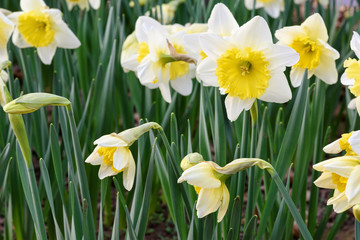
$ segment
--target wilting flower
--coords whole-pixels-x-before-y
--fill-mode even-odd
[[[324,161],[317,164],[313,166],[314,169],[322,172],[321,176],[314,182],[315,185],[322,188],[333,189],[335,190],[333,196],[328,200],[327,205],[333,205],[334,211],[338,213],[343,212],[355,205],[360,203],[360,190],[359,186],[360,176],[360,157],[356,156],[343,156]]]
[[[80,9],[85,10],[89,10],[89,5],[94,9],[98,9],[100,6],[101,0],[66,0],[67,5],[69,10],[72,10],[73,7],[78,6],[79,6]]]
[[[336,69],[335,60],[339,58],[339,53],[327,43],[328,39],[328,33],[324,22],[321,16],[317,13],[307,18],[300,26],[295,26],[285,27],[275,32],[276,39],[279,39],[279,44],[289,46],[297,51],[300,55],[300,59],[297,64],[292,67],[290,74],[290,79],[293,86],[296,87],[300,86],[305,70],[308,69],[308,78],[314,75],[328,84],[333,84],[337,82],[338,73]]]
[[[349,108],[357,108],[359,115],[360,113],[360,105],[359,101],[360,93],[360,60],[350,58],[344,61],[344,63],[345,71],[341,77],[341,83],[344,85],[349,86],[350,91],[356,98],[352,100],[349,104]],[[358,33],[353,31],[353,35],[350,44],[351,49],[355,52],[357,58],[360,58],[360,37]]]
[[[156,21],[148,17],[140,17],[137,21],[135,30],[136,38],[139,43],[138,52],[121,63],[124,69],[135,70],[140,81],[144,85],[152,89],[155,88],[159,88],[163,97],[167,102],[171,102],[170,84],[173,89],[183,95],[189,95],[192,90],[192,79],[195,74],[195,63],[193,59],[186,55],[191,52],[185,44],[183,38],[186,33],[183,31],[170,35],[162,25]],[[129,49],[134,53],[134,48],[126,48]],[[129,55],[130,50],[126,53]]]
[[[155,129],[159,129],[161,128],[157,123],[153,122],[149,122],[133,128],[123,131],[118,134],[114,133],[107,135],[101,137],[93,143],[97,146],[85,162],[89,163],[93,165],[101,165],[98,173],[99,179],[104,179],[106,177],[115,175],[123,171],[123,183],[126,190],[130,191],[133,185],[135,174],[135,162],[129,147],[141,136],[152,128]]]
[[[280,14],[280,11],[283,11],[284,5],[284,0],[256,0],[255,9],[262,8],[272,17],[274,18],[278,18]],[[253,9],[255,0],[245,0],[245,5],[249,10]]]
[[[243,110],[249,110],[257,98],[258,99],[269,102],[283,103],[291,100],[292,94],[286,78],[283,72],[287,66],[294,65],[299,59],[299,55],[292,49],[286,46],[282,46],[273,44],[271,32],[265,20],[261,17],[257,16],[252,19],[239,28],[235,20],[224,4],[217,4],[214,8],[209,20],[209,32],[217,32],[204,34],[200,36],[200,44],[201,48],[207,57],[200,63],[197,69],[197,74],[206,86],[212,86],[219,87],[222,94],[227,94],[225,101],[228,119],[234,122]]]
[[[219,209],[217,217],[217,221],[220,222],[226,214],[228,208],[230,195],[228,189],[225,184],[225,180],[234,174],[255,165],[263,169],[273,167],[268,163],[260,159],[237,159],[223,167],[221,167],[214,162],[210,161],[204,161],[201,155],[197,153],[193,153],[186,156],[181,162],[181,166],[184,171],[178,180],[178,184],[184,181],[193,186],[198,194],[198,198],[196,206],[197,212],[197,216],[201,218]]]
[[[72,32],[62,19],[62,13],[57,9],[49,9],[42,0],[21,0],[20,5],[23,12],[15,12],[9,15],[9,18],[15,23],[16,27],[14,31],[12,40],[15,45],[20,48],[35,47],[37,48],[37,52],[41,60],[45,64],[50,64],[55,53],[57,47],[71,49],[76,48],[80,46],[80,42],[76,36]]]
[[[353,131],[349,133],[344,133],[341,138],[325,146],[323,149],[326,153],[332,154],[336,154],[341,152],[342,151],[346,151],[345,155],[350,156],[355,156],[360,154],[360,131]]]

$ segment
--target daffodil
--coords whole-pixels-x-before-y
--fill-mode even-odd
[[[356,98],[349,102],[349,108],[352,109],[357,108],[359,114],[360,116],[360,98],[359,100],[360,94],[360,60],[353,59],[354,58],[350,58],[346,60],[345,59],[344,65],[345,71],[341,77],[341,83],[346,86],[348,86],[350,91]],[[353,35],[350,44],[351,49],[354,51],[358,59],[360,58],[360,37],[358,33],[353,31]]]
[[[222,4],[217,4],[214,8],[208,23],[209,32],[217,32],[204,34],[200,35],[200,44],[201,48],[207,57],[198,65],[197,72],[198,76],[205,86],[212,86],[219,87],[222,94],[227,94],[225,101],[228,119],[234,122],[243,110],[249,110],[256,99],[269,102],[283,103],[289,101],[292,96],[291,91],[284,73],[286,66],[290,66],[296,64],[299,59],[299,55],[292,49],[286,46],[282,46],[273,44],[271,32],[266,22],[262,17],[256,16],[244,25],[239,27],[228,9]]]
[[[2,62],[8,60],[7,46],[8,42],[9,39],[12,33],[14,28],[14,24],[1,12],[0,13],[0,62]]]
[[[149,122],[133,128],[123,131],[118,134],[114,133],[107,135],[101,137],[94,142],[94,145],[97,145],[91,155],[84,161],[93,165],[101,165],[98,173],[99,179],[104,179],[106,177],[115,175],[123,171],[123,183],[126,190],[131,191],[134,182],[135,172],[135,162],[129,147],[141,136],[152,128],[155,129],[159,129],[161,128],[158,124],[153,122]]]
[[[360,131],[351,131],[353,132],[342,134],[341,138],[327,145],[323,148],[324,152],[331,154],[336,154],[341,152],[342,151],[346,151],[345,155],[349,156],[353,156],[360,155]]]
[[[190,51],[186,45],[183,38],[186,33],[183,31],[170,35],[166,29],[158,22],[148,17],[140,17],[137,21],[135,30],[136,38],[139,43],[139,47],[136,55],[136,61],[132,56],[128,60],[121,63],[125,69],[133,70],[136,69],[137,76],[142,84],[152,89],[155,88],[159,88],[163,97],[167,102],[171,102],[170,86],[176,91],[183,95],[189,95],[192,90],[192,79],[195,74],[195,61],[187,55]]]
[[[355,205],[360,203],[360,189],[359,185],[360,177],[360,157],[356,156],[343,156],[324,161],[317,164],[313,166],[314,169],[322,172],[321,176],[313,183],[320,188],[334,189],[334,195],[328,200],[327,205],[333,205],[334,211],[338,213],[343,212]]]
[[[225,182],[231,175],[255,165],[263,169],[268,168],[273,168],[270,164],[260,159],[237,159],[223,167],[221,167],[214,162],[210,161],[204,161],[201,155],[197,153],[193,153],[186,156],[181,162],[181,166],[184,171],[178,180],[178,184],[186,180],[188,184],[193,185],[198,195],[198,198],[196,206],[197,212],[197,216],[201,218],[218,210],[217,221],[220,222],[226,214],[228,208],[230,196],[227,188]]]
[[[333,84],[337,82],[338,74],[336,69],[335,60],[339,58],[339,53],[327,43],[328,39],[328,33],[324,22],[321,16],[317,13],[309,17],[299,26],[285,27],[275,32],[276,39],[279,39],[279,44],[289,46],[297,51],[300,56],[300,60],[292,68],[290,74],[290,79],[293,86],[296,87],[300,86],[305,70],[308,69],[308,78],[314,75],[328,84]]]
[[[37,48],[37,52],[41,60],[45,64],[50,64],[56,51],[56,47],[71,49],[77,48],[81,45],[78,39],[69,28],[62,19],[62,13],[57,9],[49,9],[42,0],[20,0],[20,6],[23,11],[19,12],[15,12],[9,15],[9,19],[15,23],[16,27],[13,34],[12,40],[15,45],[20,48],[35,47]]]
[[[89,5],[94,9],[98,9],[100,6],[101,0],[66,0],[67,5],[69,10],[72,10],[73,7],[78,6],[80,9],[85,10],[89,10]]]
[[[280,11],[283,11],[284,5],[284,1],[282,0],[256,0],[255,7],[255,9],[261,8],[265,8],[264,9],[268,15],[269,14],[272,18],[278,18],[280,14]],[[245,5],[249,10],[253,9],[255,0],[245,0]]]

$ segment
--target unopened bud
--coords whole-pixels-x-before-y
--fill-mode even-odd
[[[180,165],[183,171],[184,171],[193,166],[194,166],[199,163],[204,161],[203,156],[201,154],[197,153],[191,153],[187,155],[186,155],[181,162]]]

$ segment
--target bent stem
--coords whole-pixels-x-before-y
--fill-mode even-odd
[[[295,205],[290,196],[278,174],[273,168],[268,168],[266,169],[271,176],[278,188],[282,195],[294,219],[298,225],[299,228],[301,233],[305,240],[312,239],[313,239],[302,218]]]

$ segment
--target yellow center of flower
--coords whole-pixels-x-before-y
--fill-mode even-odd
[[[293,40],[293,41],[290,47],[294,49],[300,55],[300,59],[298,63],[293,66],[295,67],[299,67],[303,69],[307,68],[310,70],[312,70],[318,67],[320,61],[321,49],[318,43],[314,41],[307,37],[298,37]]]
[[[271,77],[268,68],[269,63],[261,51],[255,51],[248,47],[243,49],[235,48],[229,49],[217,59],[217,66],[215,74],[218,78],[219,86],[225,90],[225,92],[234,97],[239,97],[240,99],[257,98],[264,94],[269,85],[269,81]]]
[[[358,61],[354,59],[348,58],[344,63],[345,70],[345,74],[348,79],[354,79],[355,81],[354,85],[353,86],[349,88],[351,92],[352,93],[357,97],[359,97],[360,95],[360,61]]]
[[[337,190],[341,192],[344,192],[345,190],[348,179],[349,178],[343,177],[335,173],[332,173],[332,179],[333,183],[337,186]]]
[[[18,21],[18,29],[21,34],[27,43],[34,47],[45,47],[51,44],[54,40],[55,31],[52,29],[52,25],[50,15],[47,13],[39,11],[31,11],[23,13],[19,16]]]
[[[183,76],[188,73],[189,69],[189,63],[188,63],[181,61],[170,62],[170,80],[174,80],[178,78]],[[173,44],[174,47],[176,51],[176,53],[181,54],[186,54],[185,50],[184,49],[181,45],[175,44]]]
[[[150,53],[148,45],[146,42],[141,42],[139,45],[139,49],[137,53],[138,53],[137,60],[139,63]]]
[[[348,141],[351,136],[353,132],[349,132],[351,133],[343,134],[342,133],[342,137],[339,141],[340,147],[341,149],[346,151],[346,154],[344,155],[351,156],[356,156],[357,154],[352,150],[351,146]]]
[[[269,3],[277,1],[278,0],[257,0],[257,2],[265,3]]]
[[[112,166],[112,170],[119,173],[119,172],[123,171],[123,169],[119,170],[115,169],[113,165],[113,156],[117,148],[118,147],[100,147],[97,151],[97,152],[102,159],[105,164],[109,166]]]
[[[204,51],[202,49],[200,52],[201,60],[203,60],[208,57]]]

